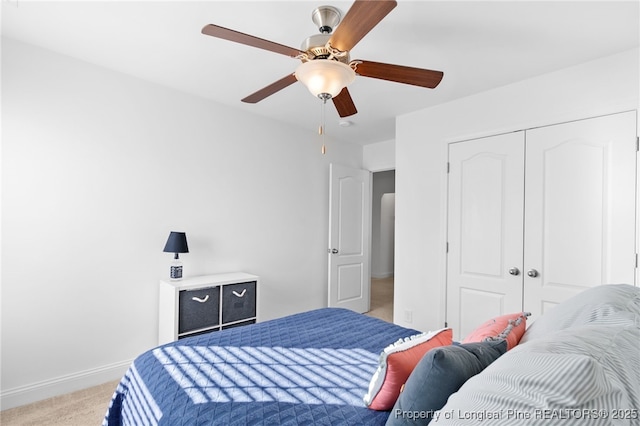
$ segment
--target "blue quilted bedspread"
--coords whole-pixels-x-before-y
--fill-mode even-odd
[[[389,413],[370,410],[363,404],[363,399],[383,348],[399,339],[419,332],[343,309],[325,308],[256,324],[196,336],[158,347],[143,354],[136,359],[119,384],[104,421],[104,425],[380,425],[385,423]]]

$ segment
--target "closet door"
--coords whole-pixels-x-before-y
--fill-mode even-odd
[[[453,328],[456,340],[462,338],[485,320],[505,313],[516,312],[522,309],[522,271],[524,176],[524,132],[519,132],[450,144],[449,149],[449,187],[447,281],[447,323]]]
[[[526,176],[524,270],[524,309],[533,312],[532,321],[549,308],[586,288],[602,284],[623,283],[634,284],[635,268],[635,201],[636,163],[636,126],[635,111],[540,128],[526,132]]]

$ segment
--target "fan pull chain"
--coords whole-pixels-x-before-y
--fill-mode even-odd
[[[321,152],[323,155],[326,154],[325,137],[325,116],[326,102],[326,98],[324,98],[321,107],[321,123],[319,127],[319,135],[320,135],[322,139],[322,143]]]

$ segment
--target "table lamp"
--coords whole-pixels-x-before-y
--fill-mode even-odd
[[[183,273],[183,266],[181,261],[179,258],[179,253],[189,253],[189,251],[185,232],[177,232],[171,231],[164,248],[163,252],[174,253],[175,255],[170,268],[170,278],[173,280],[178,280],[182,279]]]

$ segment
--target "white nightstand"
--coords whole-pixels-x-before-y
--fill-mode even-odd
[[[253,323],[257,322],[257,290],[259,278],[257,276],[241,272],[230,273],[191,277],[177,281],[161,280],[159,294],[159,329],[158,336],[159,344],[167,343],[185,337]]]

